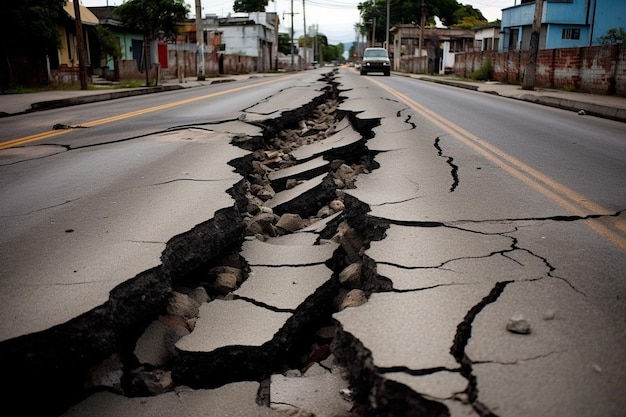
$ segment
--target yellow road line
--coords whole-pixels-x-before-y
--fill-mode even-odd
[[[67,130],[54,130],[52,131],[48,131],[16,139],[0,143],[0,150],[18,146],[27,143],[48,138],[62,134],[67,132]]]
[[[272,80],[260,82],[252,85],[242,86],[223,91],[160,105],[151,107],[106,118],[96,120],[89,122],[81,123],[80,126],[85,127],[91,127],[113,122],[130,118],[153,112],[162,110],[210,98],[272,83],[280,79],[272,79]],[[73,130],[71,129],[56,130],[48,131],[8,141],[0,143],[0,150],[9,148],[40,140],[45,139],[59,135],[64,134]],[[282,81],[286,77],[280,77]],[[289,78],[295,75],[291,75]]]
[[[405,103],[415,111],[440,128],[447,132],[452,136],[530,187],[536,191],[542,194],[574,215],[583,217],[589,213],[609,215],[613,213],[560,183],[552,179],[484,140],[471,133],[413,100],[407,96],[373,79],[368,79]],[[590,219],[583,221],[587,226],[626,252],[626,238],[619,231],[626,231],[626,222],[616,218],[605,218],[603,223],[610,223],[608,227],[597,219]]]

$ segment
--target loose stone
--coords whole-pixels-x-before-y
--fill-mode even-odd
[[[288,232],[293,232],[300,229],[304,226],[304,222],[300,215],[290,213],[286,213],[281,216],[275,226]]]
[[[342,285],[349,288],[357,288],[361,285],[361,281],[362,263],[352,263],[342,270],[339,275],[339,280]]]
[[[298,183],[296,179],[288,179],[286,182],[285,188],[287,189],[291,189],[295,187]]]
[[[356,307],[364,304],[368,301],[364,291],[359,289],[354,289],[349,291],[341,304],[340,311],[350,307]]]
[[[199,304],[194,300],[188,296],[184,294],[178,292],[174,292],[172,297],[170,300],[166,309],[169,314],[175,315],[183,317],[196,317],[199,312]]]
[[[338,200],[334,200],[329,203],[329,207],[335,212],[343,211],[345,208],[344,204],[342,201]]]
[[[506,329],[510,332],[518,334],[529,334],[531,331],[531,327],[529,322],[525,319],[523,315],[519,314],[521,315],[516,315],[511,317],[506,325]]]
[[[548,320],[553,320],[556,316],[556,311],[551,309],[547,309],[542,316],[542,319],[547,321]]]
[[[221,273],[217,275],[215,282],[213,286],[219,293],[225,294],[234,291],[237,287],[237,276],[232,273]]]
[[[192,290],[189,294],[190,297],[200,305],[208,301],[209,297],[205,289],[205,288],[200,286]]]

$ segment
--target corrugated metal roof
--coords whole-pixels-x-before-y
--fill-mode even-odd
[[[80,14],[81,22],[86,25],[95,25],[99,24],[99,20],[87,7],[80,5]],[[75,21],[74,6],[72,1],[67,1],[64,5],[64,9],[67,14]]]

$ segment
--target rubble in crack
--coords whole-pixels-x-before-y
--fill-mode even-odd
[[[240,255],[246,264],[244,281],[232,286],[232,292],[203,306],[194,332],[177,342],[178,358],[174,365],[174,377],[180,383],[199,388],[217,386],[237,380],[268,380],[270,395],[264,402],[272,408],[314,415],[350,415],[354,405],[348,395],[349,383],[328,349],[334,336],[334,326],[324,333],[318,330],[329,327],[331,313],[345,308],[362,304],[367,298],[359,288],[364,241],[342,220],[344,189],[354,188],[357,176],[372,169],[371,158],[363,145],[364,137],[352,128],[346,117],[338,116],[334,97],[313,110],[314,120],[299,121],[297,129],[286,129],[264,141],[269,145],[254,151],[248,168],[243,168],[246,207],[244,212],[245,238]],[[323,359],[327,360],[324,366],[314,365]],[[319,391],[323,388],[328,391],[321,397]],[[302,151],[313,146],[313,152]]]
[[[126,396],[162,395],[181,386],[189,386],[196,390],[213,389],[252,380],[262,384],[256,402],[289,415],[359,415],[359,407],[352,401],[350,384],[344,371],[330,350],[337,329],[331,318],[333,312],[363,304],[369,295],[361,289],[367,275],[362,259],[366,242],[345,220],[345,190],[355,188],[358,176],[376,167],[364,144],[364,136],[352,128],[347,116],[337,112],[337,98],[335,92],[311,112],[313,119],[300,121],[261,141],[254,137],[238,136],[234,143],[251,151],[251,155],[231,163],[245,179],[231,191],[241,212],[242,247],[225,248],[222,253],[175,285],[175,291],[164,313],[148,326],[134,348],[135,368],[120,375],[121,361],[112,359],[103,362],[103,367],[93,371],[92,375],[107,375],[96,382]]]

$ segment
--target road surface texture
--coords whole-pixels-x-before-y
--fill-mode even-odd
[[[343,70],[313,72],[222,120],[76,148],[48,144],[13,147],[0,151],[0,260],[2,269],[0,348],[5,406],[22,414],[49,416],[502,416],[621,416],[626,408],[625,243],[626,218],[620,203],[595,205],[505,153],[421,107],[417,101],[389,87],[393,83]]]

